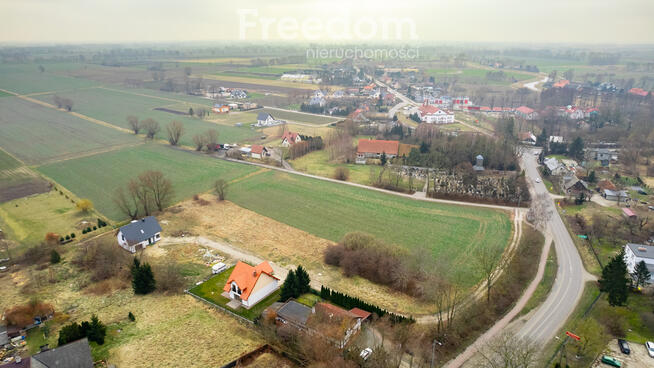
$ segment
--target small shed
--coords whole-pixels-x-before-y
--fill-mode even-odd
[[[637,215],[629,208],[622,208],[622,215],[629,219],[636,219],[637,217]]]
[[[372,315],[371,313],[361,309],[357,308],[352,308],[350,311],[350,312],[360,318],[362,322],[368,320],[369,320]]]

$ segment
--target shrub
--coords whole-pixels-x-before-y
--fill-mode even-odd
[[[57,240],[59,237],[59,235],[55,233],[49,232],[48,232],[45,237],[45,240],[47,244],[56,244]]]
[[[135,321],[135,317],[133,313],[130,311],[128,314],[128,319],[133,322]]]
[[[83,212],[87,212],[93,209],[93,202],[88,199],[81,199],[76,205],[79,210]]]
[[[349,178],[349,169],[346,167],[337,167],[334,172],[334,179],[340,180],[343,181],[347,181]]]
[[[87,229],[83,229],[82,232],[82,234],[86,234],[87,233]]]
[[[73,263],[83,270],[89,271],[91,275],[91,281],[96,282],[115,277],[125,280],[128,276],[129,265],[131,257],[119,247],[117,247],[112,239],[100,239],[87,242],[79,245],[80,251],[76,253]]]
[[[60,255],[57,251],[53,249],[51,252],[50,258],[50,262],[53,264],[55,264],[59,263],[61,259]]]
[[[96,226],[93,226],[93,229],[94,231],[98,229],[97,228]]]
[[[59,240],[61,240],[59,241],[63,243],[65,240],[63,236],[62,237],[61,236]]]
[[[66,240],[70,240],[70,235],[66,235]]]
[[[70,235],[73,240],[76,236],[75,233],[71,233]]]
[[[132,279],[132,286],[135,294],[140,294],[142,295],[150,293],[156,289],[156,282],[150,265],[146,263],[141,264],[137,258],[134,258],[133,264],[131,269]]]

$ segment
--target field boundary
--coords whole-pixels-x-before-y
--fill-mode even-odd
[[[205,303],[206,303],[220,311],[224,312],[234,317],[235,317],[241,321],[246,322],[249,324],[254,325],[254,322],[249,320],[246,318],[236,314],[212,302],[197,295],[193,293],[188,290],[184,290],[185,293]]]

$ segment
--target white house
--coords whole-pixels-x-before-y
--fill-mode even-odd
[[[424,105],[419,108],[419,113],[421,121],[426,123],[445,124],[454,123],[454,114],[445,110],[443,110],[435,106],[429,105]]]
[[[252,145],[251,148],[250,155],[252,158],[261,159],[265,156],[269,156],[268,151],[264,146],[260,145]]]
[[[257,124],[260,126],[271,125],[275,125],[276,121],[271,114],[263,112],[260,112],[257,117]]]
[[[161,234],[162,228],[154,216],[149,216],[139,220],[135,220],[128,224],[120,228],[117,237],[119,245],[130,252],[134,253],[139,249],[143,249],[155,243],[161,239]]]
[[[521,106],[517,108],[516,107],[515,112],[516,116],[520,117],[526,120],[533,120],[537,118],[538,114],[535,110],[530,108],[526,106]]]
[[[646,263],[648,269],[651,275],[654,275],[654,246],[650,246],[639,244],[629,243],[625,245],[625,251],[624,258],[627,268],[627,269],[630,274],[634,273],[636,265],[642,261]],[[652,282],[652,277],[650,277],[649,282]]]
[[[243,262],[239,261],[234,268],[225,285],[223,295],[234,301],[237,301],[242,306],[248,309],[255,305],[260,301],[276,291],[279,287],[279,279],[273,275],[273,270],[269,263],[265,261],[256,266],[251,266]]]
[[[302,137],[299,133],[295,132],[286,131],[282,137],[282,140],[281,145],[284,147],[288,147],[296,143],[298,143],[302,141]]]

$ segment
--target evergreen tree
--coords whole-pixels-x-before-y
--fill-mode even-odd
[[[74,322],[65,326],[60,330],[58,340],[58,344],[59,346],[67,344],[67,343],[75,341],[85,337],[85,334],[81,327],[78,323]]]
[[[627,270],[624,258],[624,251],[623,251],[611,259],[609,263],[602,269],[602,276],[599,282],[601,291],[608,293],[608,301],[611,306],[622,306],[627,302],[628,294],[629,280],[627,276]]]
[[[381,163],[381,166],[385,166],[387,162],[387,157],[385,153],[386,152],[382,152],[380,159]]]
[[[597,181],[595,170],[591,171],[587,179],[588,179],[588,182],[593,183]]]
[[[306,293],[310,292],[310,279],[309,275],[305,269],[300,265],[296,269],[295,273],[297,281],[298,296]]]
[[[581,137],[576,137],[573,141],[569,146],[568,151],[569,155],[574,158],[579,160],[583,159],[584,142],[583,141]]]
[[[53,249],[51,253],[51,255],[50,260],[52,264],[54,264],[59,263],[61,259],[60,255],[57,251]]]
[[[641,260],[636,266],[634,270],[634,274],[636,281],[636,285],[639,286],[645,286],[646,282],[650,279],[651,275],[649,271],[645,262]]]
[[[89,341],[93,341],[100,345],[102,345],[104,342],[106,334],[106,327],[103,323],[99,321],[98,317],[96,315],[92,315],[91,321],[89,324],[88,330],[86,332]]]
[[[132,279],[132,286],[135,294],[147,294],[155,290],[156,286],[156,282],[150,265],[146,263],[141,264],[139,260],[135,258],[131,269]]]
[[[284,301],[299,296],[298,291],[298,283],[296,275],[294,271],[290,270],[282,286],[281,291],[281,300]]]

